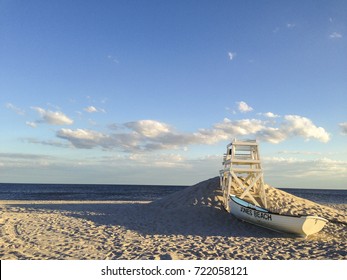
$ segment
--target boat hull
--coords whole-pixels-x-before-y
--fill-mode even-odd
[[[326,219],[316,216],[296,216],[282,215],[270,212],[267,210],[253,205],[232,195],[230,197],[229,205],[230,213],[236,217],[244,221],[263,227],[276,231],[289,233],[301,236],[307,236],[319,232],[325,225],[328,221]]]

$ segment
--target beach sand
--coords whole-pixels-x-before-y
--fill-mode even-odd
[[[219,188],[219,178],[215,177],[154,202],[120,202],[110,201],[106,202],[84,201],[0,201],[0,259],[54,259],[58,260],[65,259],[81,260],[85,259],[98,260],[115,259],[128,260],[139,259],[143,260],[152,259],[162,260],[181,259],[197,260],[220,259],[224,260],[235,259],[297,259],[301,260],[312,259],[347,259],[347,204],[321,205],[292,195],[266,185],[270,210],[288,214],[315,214],[330,220],[321,232],[304,238],[296,237],[287,234],[275,232],[240,221],[226,212],[221,203],[221,192]]]

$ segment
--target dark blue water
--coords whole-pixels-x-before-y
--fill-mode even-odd
[[[282,188],[280,189],[284,191],[292,194],[296,196],[300,197],[319,203],[324,203],[343,204],[347,204],[347,190],[324,189],[298,189]]]
[[[183,190],[186,186],[134,185],[101,185],[67,184],[12,184],[0,183],[0,200],[118,200],[122,201],[131,200],[135,201],[142,200],[154,200],[165,196],[177,191]]]
[[[188,186],[150,185],[94,185],[72,184],[14,184],[0,183],[0,200],[114,200],[125,201],[130,200],[134,201],[145,200],[155,200],[184,189]],[[282,190],[300,197],[305,198],[320,203],[347,204],[347,190],[309,189],[295,189],[283,188]]]

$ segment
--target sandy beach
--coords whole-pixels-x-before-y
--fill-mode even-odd
[[[57,259],[98,260],[115,259],[128,260],[139,259],[143,260],[152,259],[161,260],[181,259],[185,260],[234,259],[296,259],[300,260],[339,259],[347,259],[347,204],[339,204],[321,205],[292,195],[266,185],[266,192],[269,199],[269,209],[275,212],[297,215],[314,214],[330,220],[321,232],[304,238],[271,231],[238,220],[224,210],[221,203],[221,192],[219,188],[219,179],[215,177],[154,202],[80,201],[0,201],[0,256],[1,260],[14,259]]]

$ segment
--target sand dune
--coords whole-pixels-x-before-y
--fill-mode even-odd
[[[151,203],[121,202],[74,202],[64,201],[52,203],[27,202],[27,204],[4,201],[0,202],[0,259],[175,259],[347,259],[346,204],[325,206],[289,194],[266,185],[270,209],[281,213],[292,214],[315,214],[331,220],[322,231],[305,239],[271,231],[237,220],[225,211],[220,201],[219,179],[215,177]]]

